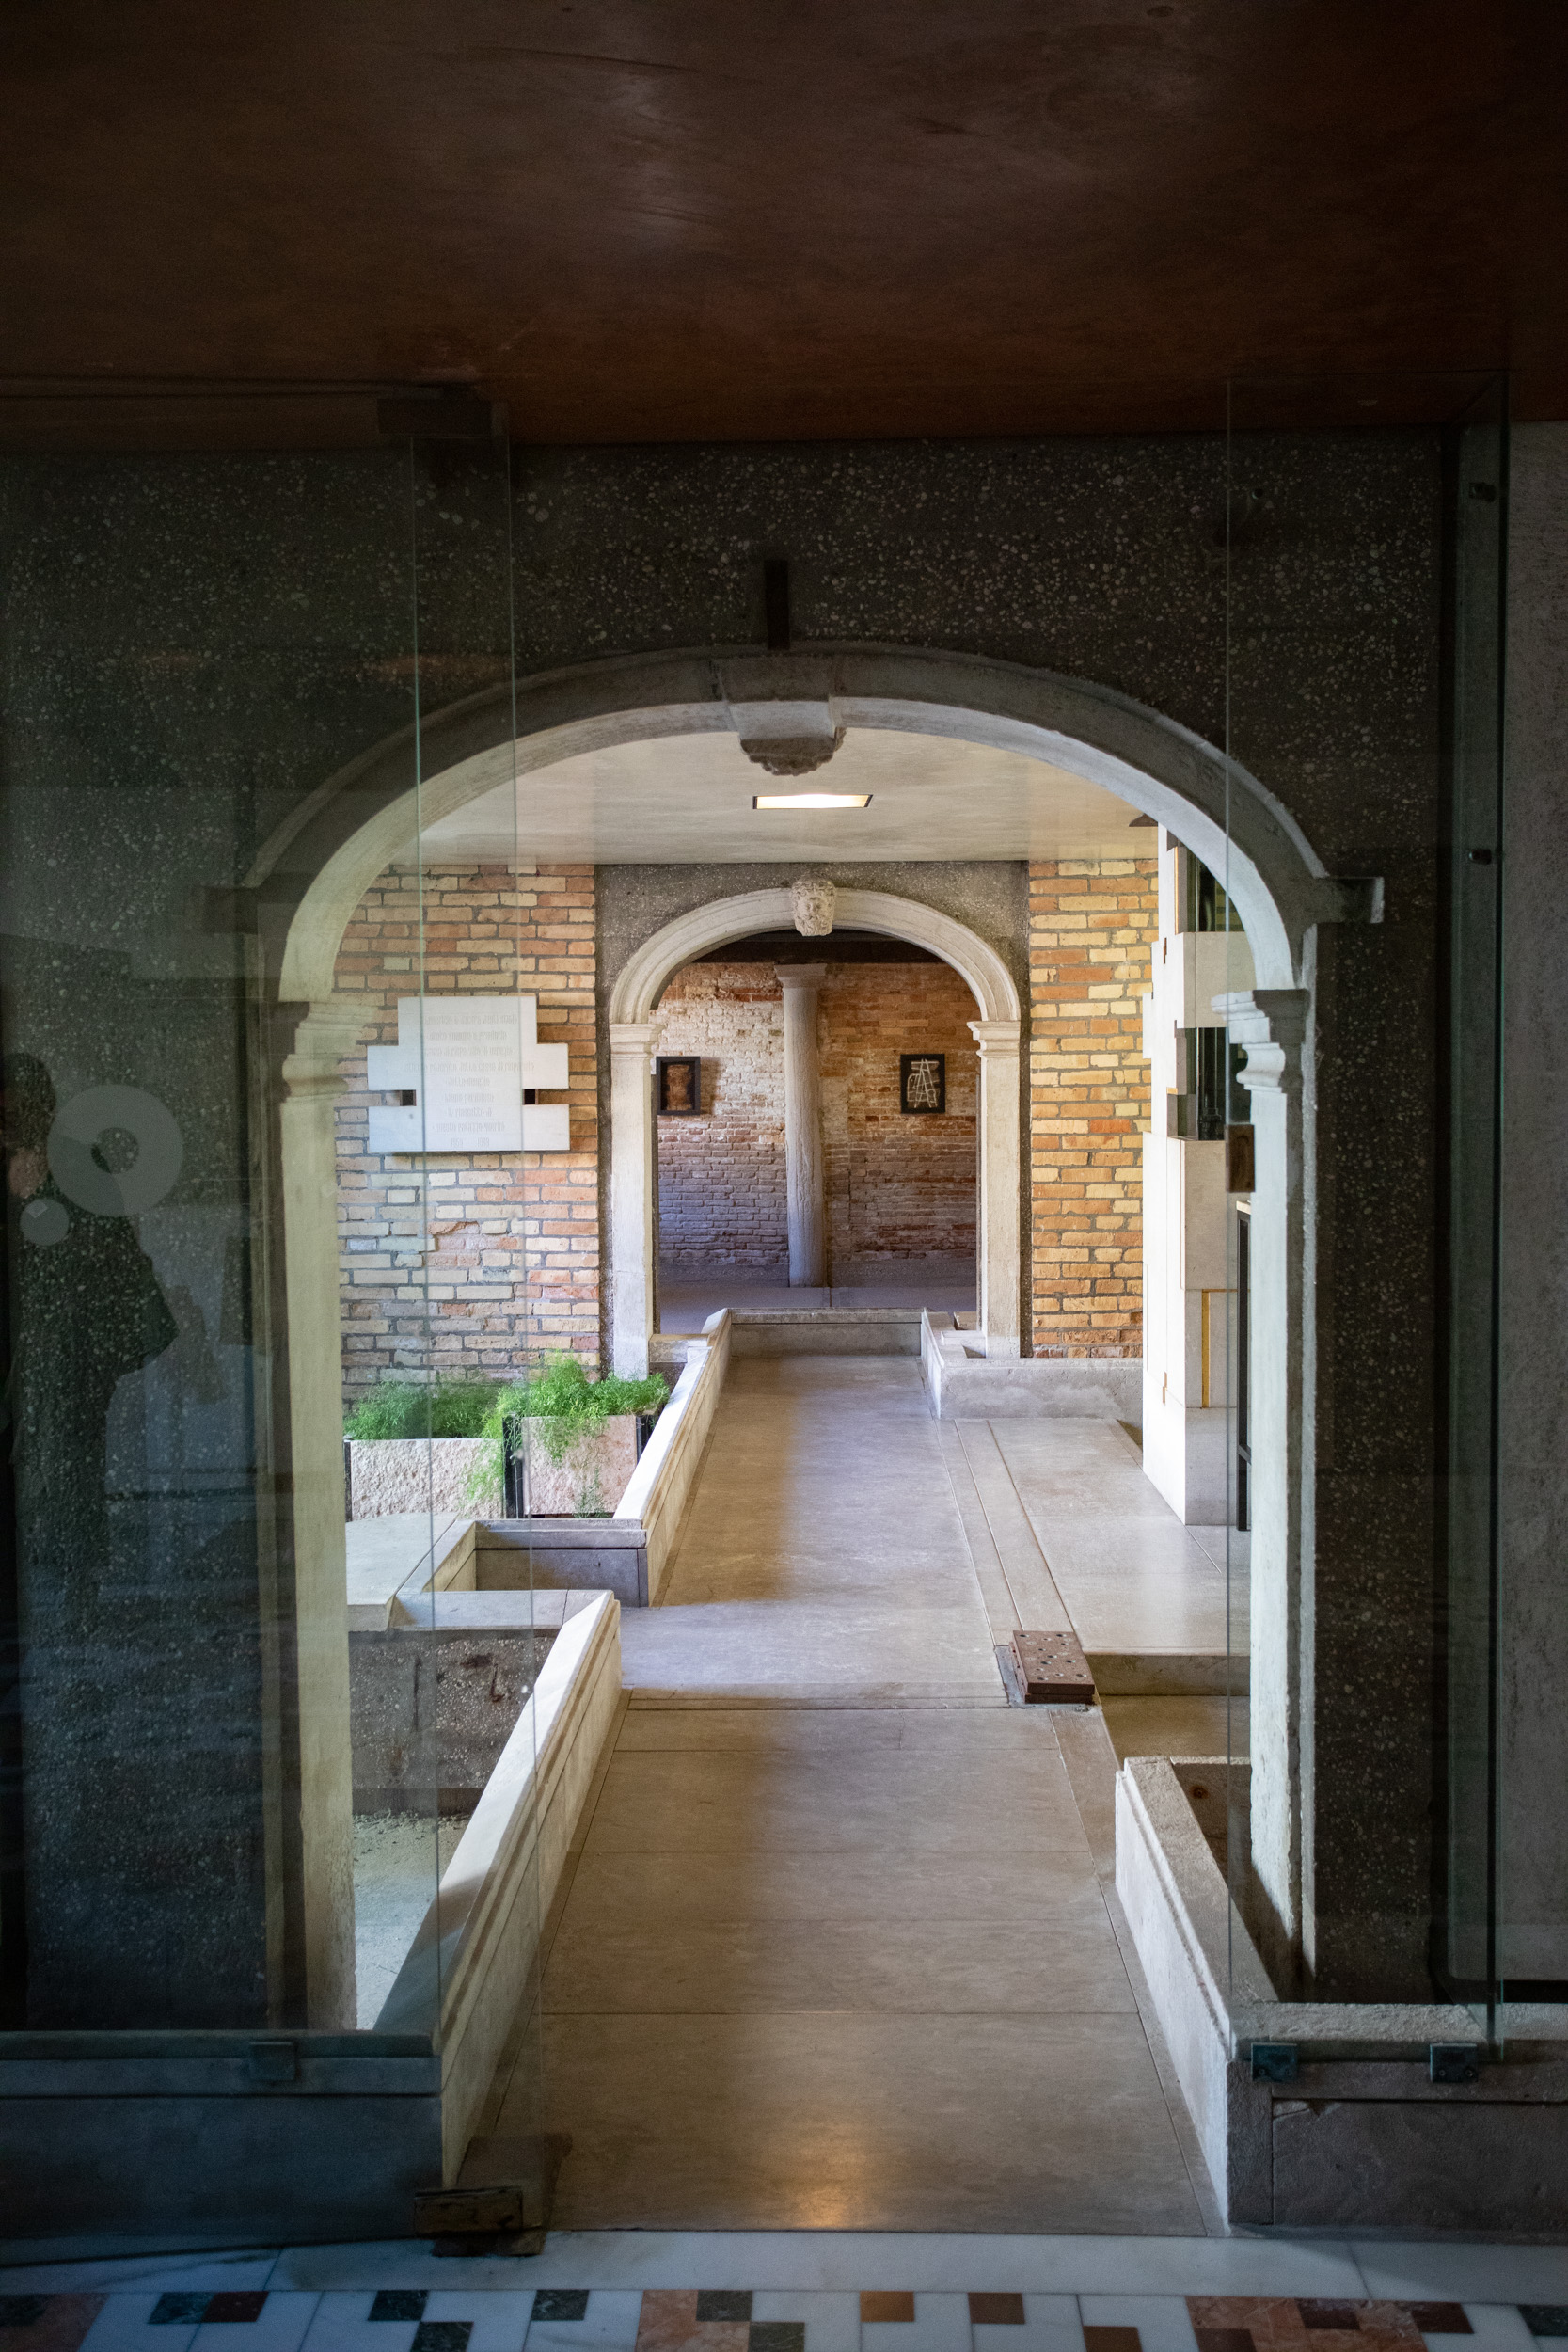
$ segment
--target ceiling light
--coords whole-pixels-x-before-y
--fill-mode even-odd
[[[798,793],[752,796],[752,807],[757,810],[786,809],[830,809],[863,808],[869,804],[872,794],[847,794],[815,791],[802,791]]]

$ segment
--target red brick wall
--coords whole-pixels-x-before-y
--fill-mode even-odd
[[[976,1220],[977,1049],[967,1025],[980,1011],[965,982],[946,964],[830,965],[820,998],[821,1060],[831,1263],[836,1266],[895,1258],[965,1259],[974,1255]],[[908,1116],[899,1109],[900,1054],[926,1050],[946,1054],[946,1115]]]
[[[827,958],[827,975],[818,1002],[831,1269],[884,1259],[970,1257],[974,1248],[976,1050],[967,1026],[978,1010],[964,982],[945,964],[835,964]],[[679,972],[661,1000],[659,1051],[704,1056],[704,1117],[658,1120],[660,1256],[672,1267],[723,1262],[776,1270],[786,1263],[782,991],[771,965],[703,963]],[[899,1055],[925,1049],[947,1054],[947,1115],[910,1118],[898,1110]]]
[[[367,1019],[358,1049],[341,1065],[347,1088],[337,1113],[344,1388],[350,1398],[392,1368],[507,1374],[542,1352],[567,1347],[596,1365],[599,1322],[594,868],[569,866],[541,875],[466,863],[422,869],[425,993],[536,993],[539,1041],[569,1045],[571,1152],[373,1156],[367,1152],[366,1046],[397,1041],[397,997],[419,994],[420,878],[412,868],[390,866],[368,891],[345,934],[335,973],[338,993],[364,995]]]
[[[658,1052],[702,1056],[702,1116],[658,1119],[657,1144],[660,1260],[673,1267],[720,1262],[773,1270],[787,1260],[784,1123],[782,1002],[779,983],[768,964],[700,964],[677,972],[660,1002]]]
[[[1158,933],[1156,865],[1152,859],[1030,863],[1031,1029],[1029,1061],[1032,1332],[1038,1355],[1136,1357],[1142,1350],[1142,1126],[1148,1120],[1148,1065],[1142,1057],[1142,997],[1150,990],[1150,948]]]

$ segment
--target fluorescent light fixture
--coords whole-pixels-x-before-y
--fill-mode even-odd
[[[872,794],[846,794],[817,791],[805,791],[797,793],[753,796],[752,804],[754,810],[791,809],[832,809],[863,808],[869,804]]]

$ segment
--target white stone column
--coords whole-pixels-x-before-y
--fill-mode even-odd
[[[825,1179],[822,1136],[820,1069],[817,1032],[818,991],[826,973],[825,963],[776,968],[784,992],[785,1154],[790,1285],[821,1288],[826,1282]]]
[[[1304,1630],[1309,1599],[1303,1588],[1303,1504],[1307,1299],[1304,1211],[1307,1156],[1303,1092],[1303,1053],[1310,1002],[1306,990],[1262,990],[1216,997],[1213,1008],[1226,1015],[1229,1039],[1247,1052],[1239,1083],[1249,1092],[1255,1153],[1250,1265],[1250,1653],[1251,1851],[1255,1872],[1275,1914],[1277,1945],[1264,1958],[1277,1966],[1299,1938],[1309,1964],[1312,1957],[1310,1870],[1310,1662]]]
[[[263,1672],[270,1690],[289,1678],[291,1648],[293,1689],[277,1694],[282,1723],[296,1725],[299,1890],[307,2022],[313,2029],[353,2030],[356,2015],[353,1867],[353,1815],[341,1417],[341,1279],[337,1228],[336,1104],[343,1090],[340,1061],[356,1049],[368,1011],[360,1000],[333,999],[311,1005],[283,1062],[280,1123],[286,1331],[267,1338],[287,1347],[293,1626],[292,1642],[280,1625],[263,1643]]]
[[[979,1048],[976,1253],[978,1327],[990,1358],[1019,1357],[1021,1351],[1020,1185],[1021,1182],[1020,1058],[1021,1022],[991,1020],[968,1024]]]
[[[610,1204],[612,1362],[617,1375],[641,1378],[648,1374],[654,1299],[654,1119],[651,1057],[657,1023],[609,1024],[611,1069]]]

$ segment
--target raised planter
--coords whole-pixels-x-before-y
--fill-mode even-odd
[[[559,1424],[541,1419],[518,1417],[512,1425],[516,1435],[507,1458],[506,1512],[507,1518],[602,1517],[614,1514],[639,1460],[639,1415],[616,1415],[570,1440],[558,1461],[551,1453],[551,1439]]]
[[[483,1438],[344,1439],[347,1463],[347,1518],[360,1519],[418,1511],[471,1515],[499,1511],[502,1504],[499,1486],[475,1497],[469,1492],[475,1470],[485,1461],[486,1444]]]

